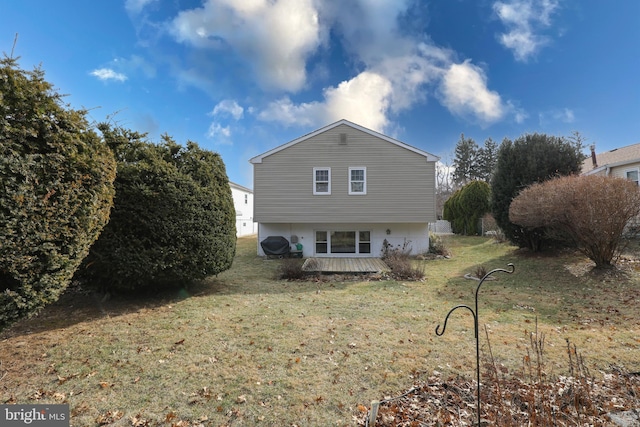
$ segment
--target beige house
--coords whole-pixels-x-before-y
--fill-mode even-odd
[[[380,257],[384,240],[395,247],[407,244],[414,254],[427,251],[429,246],[428,223],[436,220],[435,196],[435,165],[438,157],[414,147],[346,120],[341,120],[250,159],[254,169],[254,218],[258,225],[258,255],[265,255],[259,243],[269,236],[283,236],[292,244],[302,245],[304,257]]]
[[[582,175],[598,175],[620,177],[628,179],[638,183],[640,176],[640,143],[639,143],[596,154],[594,146],[591,146],[591,156],[584,161],[582,167]]]

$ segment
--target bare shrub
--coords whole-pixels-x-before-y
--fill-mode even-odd
[[[597,268],[608,268],[619,255],[623,247],[625,229],[629,223],[640,215],[640,192],[636,184],[625,179],[600,176],[567,176],[532,185],[524,190],[512,201],[509,211],[510,221],[526,228],[546,227],[553,238],[575,247],[594,262]]]
[[[393,277],[397,279],[418,280],[424,278],[425,274],[423,263],[418,264],[414,263],[410,255],[410,241],[405,240],[402,246],[393,247],[386,239],[383,241],[382,254],[381,258],[391,270]]]
[[[603,421],[602,404],[611,398],[602,394],[603,390],[610,389],[610,381],[603,380],[599,381],[592,376],[576,346],[566,339],[569,368],[569,375],[552,376],[545,362],[545,334],[537,330],[537,318],[535,331],[528,332],[529,343],[523,361],[522,373],[511,373],[504,367],[496,364],[489,343],[489,360],[485,362],[486,372],[486,384],[482,394],[485,411],[483,418],[494,421],[494,425],[509,426],[534,425],[538,426],[557,425],[599,425],[589,421]],[[625,381],[622,374],[618,380]],[[490,338],[487,332],[487,343]]]
[[[481,279],[485,277],[488,272],[485,266],[478,266],[475,271],[474,274],[474,276],[479,279]]]
[[[494,231],[491,235],[492,239],[497,243],[506,243],[509,241],[502,229],[498,228],[498,229]]]
[[[554,375],[545,361],[545,335],[537,330],[537,323],[535,332],[527,332],[529,344],[524,357],[522,371],[511,371],[505,366],[497,362],[492,352],[488,333],[486,327],[488,354],[485,354],[481,393],[481,425],[507,427],[534,426],[612,426],[610,413],[637,408],[637,392],[640,381],[637,376],[617,367],[599,379],[590,375],[582,356],[577,351],[576,346],[567,340],[567,352],[569,360],[569,375]],[[357,420],[359,426],[376,426],[380,427],[426,425],[449,425],[454,426],[477,425],[473,408],[476,397],[476,383],[460,375],[451,375],[445,378],[435,370],[428,378],[418,381],[412,388],[396,397],[389,397],[372,403],[371,411]]]
[[[295,258],[285,258],[281,260],[280,265],[278,269],[278,279],[293,280],[300,280],[305,278],[307,274],[302,268],[304,260]]]
[[[450,251],[442,237],[434,233],[429,233],[429,253],[444,256],[450,256]]]

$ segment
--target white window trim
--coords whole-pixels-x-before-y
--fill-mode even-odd
[[[640,185],[640,172],[639,168],[630,168],[632,169],[627,169],[624,171],[624,175],[625,179],[629,180],[636,183],[636,184]],[[636,172],[638,179],[637,181],[629,179],[628,174],[630,172]]]
[[[313,170],[313,195],[331,195],[331,168],[329,167],[314,167]],[[324,170],[328,171],[328,191],[326,192],[320,192],[316,191],[317,186],[315,185],[317,184],[316,177],[316,171],[322,171],[320,170]]]
[[[314,230],[314,254],[326,255],[330,254],[330,232],[326,230]],[[322,232],[327,233],[326,236],[326,241],[318,241],[317,238],[317,234],[318,232]],[[319,252],[317,251],[317,247],[318,243],[324,244],[327,246],[325,252]]]
[[[313,231],[314,245],[314,254],[321,256],[342,256],[346,257],[356,255],[369,256],[372,254],[373,244],[372,238],[373,232],[367,229],[361,229],[357,230],[337,228],[339,229],[318,229]],[[352,253],[345,253],[337,252],[335,253],[331,251],[332,243],[331,234],[337,231],[344,231],[355,232],[355,244],[356,252]],[[326,241],[320,243],[326,244],[326,252],[317,252],[317,232],[326,232]],[[360,232],[369,232],[369,241],[360,241]],[[369,243],[369,252],[360,252],[360,243]]]
[[[365,167],[349,167],[348,170],[348,194],[351,195],[366,195],[367,193],[367,168]],[[352,187],[351,172],[353,170],[363,170],[364,172],[363,192],[356,192],[352,191]]]

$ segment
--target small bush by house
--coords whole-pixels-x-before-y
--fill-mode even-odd
[[[403,245],[395,247],[392,245],[385,239],[383,243],[381,258],[391,270],[391,274],[397,279],[416,280],[422,279],[425,275],[423,263],[418,264],[414,263],[410,255],[410,242],[406,240]]]

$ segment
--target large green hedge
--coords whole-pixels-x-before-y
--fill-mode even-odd
[[[0,328],[56,300],[70,282],[75,271],[108,220],[114,192],[113,184],[116,170],[114,157],[111,151],[91,128],[85,118],[85,111],[74,110],[63,104],[61,97],[44,78],[44,73],[39,69],[26,71],[19,68],[15,59],[5,57],[0,62],[0,292]]]
[[[443,218],[451,222],[455,233],[467,235],[476,235],[479,231],[479,221],[484,215],[490,211],[491,190],[489,184],[483,181],[472,181],[455,192],[444,204]]]
[[[117,290],[152,289],[169,286],[181,287],[189,283],[223,271],[230,267],[235,253],[235,211],[224,163],[218,154],[199,148],[197,144],[190,142],[184,147],[177,144],[165,134],[161,145],[147,142],[144,135],[106,125],[99,125],[105,139],[115,151],[118,162],[115,203],[110,222],[92,249],[78,275],[91,286],[98,287],[104,291]]]
[[[525,227],[512,223],[509,218],[509,208],[512,201],[519,193],[531,184],[542,182],[556,177],[576,174],[580,172],[583,158],[581,141],[573,141],[566,138],[534,133],[524,135],[513,141],[505,139],[498,150],[498,160],[491,184],[492,201],[491,205],[494,218],[509,240],[516,245],[537,251],[557,243],[553,239],[549,239],[544,227]]]

